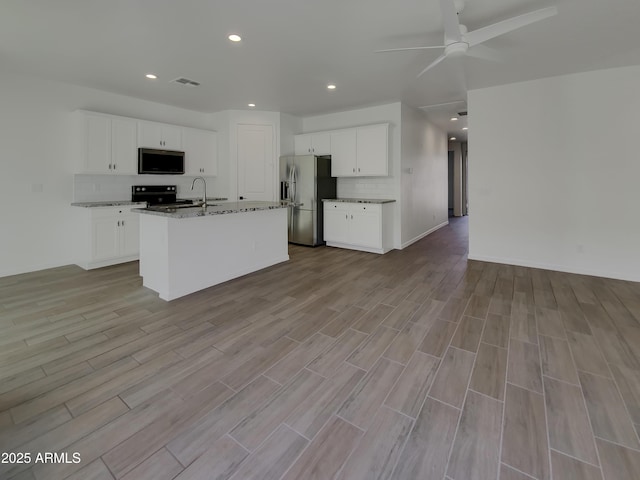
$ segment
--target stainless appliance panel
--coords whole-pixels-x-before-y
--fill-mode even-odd
[[[289,242],[306,245],[315,245],[314,226],[314,212],[311,210],[304,210],[298,207],[291,207],[290,210],[291,214],[290,217]]]
[[[298,156],[294,157],[294,176],[295,180],[294,189],[294,203],[304,210],[314,210],[317,208],[316,197],[316,191],[317,179],[316,172],[317,158],[311,154],[306,156]]]
[[[288,214],[289,241],[293,243],[314,246],[323,244],[323,217],[322,198],[336,198],[336,179],[331,177],[329,156],[317,157],[313,155],[303,156],[284,156],[279,159],[280,189],[280,200],[290,203]]]
[[[185,160],[185,153],[181,151],[162,150],[145,148],[138,148],[138,174],[185,174],[184,164]]]

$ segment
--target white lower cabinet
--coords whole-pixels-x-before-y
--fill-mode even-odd
[[[324,202],[324,240],[328,246],[361,250],[376,253],[385,253],[392,249],[392,232],[393,202],[380,204],[373,203]]]
[[[78,240],[77,251],[79,256],[77,264],[86,270],[130,261],[137,260],[139,255],[139,214],[131,212],[132,208],[145,207],[143,204],[118,207],[107,207],[79,208],[77,236]]]

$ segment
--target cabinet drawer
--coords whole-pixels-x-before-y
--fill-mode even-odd
[[[371,204],[353,203],[355,204],[350,204],[351,206],[351,210],[354,212],[361,212],[380,213],[381,211],[381,205],[379,204]]]
[[[144,208],[145,204],[139,204],[135,205],[125,205],[118,207],[95,207],[90,209],[91,217],[94,218],[100,218],[113,217],[119,215],[130,215],[133,208]]]
[[[349,204],[342,202],[324,202],[325,209],[340,211],[340,210],[344,211],[348,209]]]

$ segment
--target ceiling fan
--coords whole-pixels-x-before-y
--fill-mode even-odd
[[[500,60],[500,54],[496,50],[481,44],[486,41],[557,14],[557,7],[553,6],[530,12],[468,32],[466,26],[459,22],[458,15],[464,8],[464,0],[440,0],[443,17],[444,29],[444,45],[434,46],[423,46],[387,49],[375,51],[376,53],[433,49],[445,49],[441,55],[418,74],[418,78],[437,65],[445,59],[459,57],[466,55],[478,58],[496,61]]]

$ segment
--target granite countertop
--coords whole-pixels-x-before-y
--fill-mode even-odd
[[[146,202],[121,201],[120,201],[100,201],[96,202],[77,202],[71,203],[71,206],[90,208],[97,207],[106,207],[119,206],[136,205],[145,204]]]
[[[323,202],[333,202],[356,203],[365,203],[376,204],[391,203],[397,201],[394,199],[376,199],[354,198],[342,198],[338,199],[323,199]]]
[[[128,201],[108,201],[86,202],[77,202],[71,203],[71,206],[82,207],[86,208],[101,207],[121,206],[146,204],[146,202],[135,202],[130,200]],[[228,198],[216,197],[208,197],[206,201],[226,201]],[[177,199],[180,200],[190,200],[201,201],[201,198],[190,197],[183,199]]]
[[[194,207],[186,207],[176,208],[152,206],[153,207],[131,209],[134,212],[167,217],[172,218],[189,218],[216,215],[242,213],[246,212],[286,208],[288,204],[281,202],[247,201],[243,202],[232,202],[216,205],[209,205],[205,208],[196,206]]]

